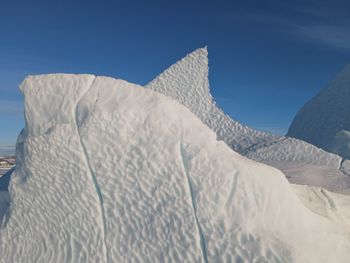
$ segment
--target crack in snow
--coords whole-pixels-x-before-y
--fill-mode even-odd
[[[342,157],[339,164],[338,170],[342,172],[343,172],[342,169],[343,164],[345,160],[346,159]]]
[[[233,199],[236,191],[237,190],[238,176],[238,172],[235,172],[233,176],[232,182],[231,183],[230,192],[224,206],[227,210],[232,203],[233,203]]]
[[[274,145],[280,142],[282,142],[287,139],[285,138],[277,138],[277,139],[270,141],[261,142],[255,143],[246,148],[247,149],[242,150],[242,155],[245,156],[253,152],[257,152],[258,150],[266,148]]]
[[[104,242],[103,246],[104,252],[105,262],[108,262],[108,252],[106,242],[106,222],[103,197],[102,192],[97,180],[95,173],[94,173],[89,159],[87,150],[84,144],[79,130],[78,119],[78,106],[83,97],[90,91],[94,84],[97,77],[95,77],[91,83],[90,87],[89,87],[83,95],[77,101],[75,109],[75,122],[77,133],[84,157],[86,165],[89,171],[92,181],[94,187],[99,201],[101,218],[103,230],[102,235],[103,233],[103,242]],[[95,108],[96,103],[98,98],[97,97],[94,107]],[[98,97],[99,93],[99,91],[97,95]]]
[[[320,191],[321,193],[325,198],[331,210],[336,210],[336,206],[332,198],[328,195],[324,189],[321,189]]]
[[[344,162],[348,159],[341,157],[341,159],[339,163],[338,170],[345,176],[350,176],[347,172],[345,169],[345,172],[343,168]]]
[[[192,209],[193,209],[193,213],[196,224],[197,230],[199,234],[200,244],[202,254],[204,262],[208,263],[207,247],[205,237],[197,216],[197,211],[195,203],[195,197],[193,189],[193,185],[191,179],[189,175],[187,166],[186,164],[184,151],[183,146],[183,141],[181,137],[180,144],[180,156],[184,172],[187,180],[189,192],[190,193]]]

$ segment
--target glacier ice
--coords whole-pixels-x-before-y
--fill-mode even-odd
[[[222,141],[217,141],[217,135],[185,107],[168,97],[122,80],[86,75],[55,74],[28,77],[21,86],[25,102],[26,126],[19,136],[16,149],[17,164],[9,185],[10,203],[0,229],[0,262],[180,262],[347,262],[350,255],[350,241],[347,228],[320,213],[310,210],[296,194],[282,173],[276,169],[248,159],[235,152]]]
[[[345,158],[350,159],[350,146],[349,148],[350,139],[349,135],[350,131],[350,64],[344,68],[342,72],[338,74],[328,87],[324,89],[302,107],[295,117],[288,131],[288,135],[294,137],[304,140],[324,149],[340,155]]]
[[[334,137],[331,141],[329,146],[329,150],[332,152],[334,152],[342,156],[348,160],[350,160],[350,131],[342,130],[338,132],[337,132]]]
[[[251,159],[271,165],[281,170],[289,177],[291,182],[301,184],[309,184],[324,187],[330,190],[340,192],[348,192],[350,188],[350,162],[346,160],[342,160],[340,156],[325,151],[306,142],[293,138],[283,136],[279,136],[268,133],[255,130],[243,125],[227,116],[215,103],[210,93],[208,77],[208,55],[207,48],[200,48],[191,53],[184,58],[177,62],[149,83],[145,87],[171,97],[187,107],[209,127],[216,132],[218,139],[223,141],[234,150]],[[317,173],[317,176],[306,176],[311,173]],[[343,167],[339,169],[340,162]]]

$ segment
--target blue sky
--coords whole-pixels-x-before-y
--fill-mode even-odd
[[[26,75],[57,72],[76,73],[88,73],[111,76],[142,84],[147,83],[169,66],[198,47],[208,46],[211,89],[218,104],[236,120],[255,128],[283,134],[299,108],[329,82],[350,60],[350,4],[346,1],[305,0],[301,1],[137,1],[5,1],[0,2],[0,147],[14,144],[18,133],[24,125],[23,117],[22,97],[17,87]]]

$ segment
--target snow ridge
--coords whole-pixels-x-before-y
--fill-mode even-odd
[[[204,233],[199,221],[197,214],[197,210],[195,202],[195,194],[193,188],[193,184],[189,174],[186,161],[185,154],[183,147],[183,140],[181,136],[180,143],[180,156],[183,167],[184,172],[186,176],[186,178],[188,185],[189,193],[193,210],[194,219],[195,219],[197,230],[199,234],[200,245],[203,258],[204,262],[208,263],[208,255],[207,251],[208,251],[207,247]]]
[[[109,262],[107,245],[106,244],[106,239],[107,231],[106,220],[103,197],[101,189],[98,182],[95,174],[92,168],[87,151],[87,150],[83,141],[80,133],[78,116],[79,116],[78,110],[78,106],[80,102],[84,97],[91,89],[93,87],[97,77],[95,77],[92,82],[90,86],[77,102],[75,108],[75,120],[76,130],[84,158],[84,160],[90,174],[92,182],[97,194],[100,206],[100,212],[103,230],[103,237],[102,239],[104,242],[103,246],[104,250],[105,262]]]

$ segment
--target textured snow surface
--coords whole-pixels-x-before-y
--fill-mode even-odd
[[[350,137],[349,135],[350,127],[350,66],[349,64],[331,83],[326,89],[324,89],[307,103],[303,106],[294,119],[288,131],[288,135],[294,137],[307,141],[322,148],[340,155],[346,158],[350,158]],[[346,146],[340,147],[341,144],[347,144]]]
[[[28,77],[21,86],[25,99],[25,118],[27,123],[25,128],[19,136],[16,148],[16,168],[12,175],[9,188],[10,198],[10,207],[4,218],[0,236],[0,262],[105,262],[104,251],[103,229],[100,217],[100,204],[95,192],[88,169],[85,164],[75,124],[74,111],[76,102],[87,90],[95,77],[88,75],[82,75],[78,77],[53,75],[47,77]]]
[[[233,120],[220,109],[216,106],[210,93],[208,75],[208,53],[206,48],[200,48],[188,55],[184,58],[176,63],[149,83],[146,87],[171,97],[187,107],[209,127],[216,132],[219,140],[223,140],[234,150],[241,153],[245,153],[252,146],[272,141],[279,138],[278,136],[271,134],[254,130]]]
[[[303,141],[289,137],[285,137],[280,140],[265,146],[261,145],[248,153],[246,157],[275,167],[281,170],[287,177],[291,183],[300,184],[311,185],[325,188],[331,191],[346,193],[350,193],[350,161],[343,159],[337,155],[326,152],[323,150]]]
[[[314,212],[324,217],[328,218],[337,224],[343,226],[348,233],[350,232],[350,196],[336,193],[330,192],[322,188],[311,186],[296,185],[292,185],[292,186],[300,199],[303,203],[307,207]]]
[[[208,54],[206,48],[201,48],[193,52],[170,67],[148,84],[146,87],[173,98],[188,108],[210,128],[215,131],[219,140],[222,140],[234,150],[252,159],[268,164],[273,165],[285,172],[292,182],[300,184],[306,184],[309,182],[304,175],[306,171],[300,170],[289,173],[292,165],[295,167],[305,167],[305,165],[310,165],[315,167],[320,171],[318,180],[316,185],[339,191],[350,188],[350,178],[347,174],[347,170],[339,167],[342,160],[340,156],[329,153],[313,145],[300,140],[271,134],[254,130],[239,123],[233,120],[217,107],[210,93],[208,77]],[[326,184],[332,180],[332,184]]]
[[[10,181],[10,204],[0,230],[0,262],[222,262],[348,262],[350,255],[350,242],[347,225],[331,219],[328,214],[315,212],[317,205],[299,199],[283,174],[276,169],[242,157],[231,149],[222,141],[216,141],[216,135],[185,107],[170,98],[127,82],[110,78],[87,75],[47,75],[26,78],[21,88],[24,94],[27,125],[18,138],[16,154],[17,164]],[[303,197],[308,193],[303,189]]]

